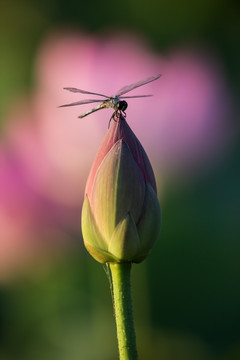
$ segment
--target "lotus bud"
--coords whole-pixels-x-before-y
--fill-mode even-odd
[[[82,212],[82,230],[85,246],[90,254],[98,261],[102,263],[113,262],[117,263],[126,262],[140,262],[145,259],[158,237],[161,219],[160,208],[156,192],[156,182],[150,162],[142,146],[122,116],[117,121],[113,121],[99,149],[88,178]]]

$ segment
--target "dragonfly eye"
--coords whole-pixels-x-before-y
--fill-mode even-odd
[[[118,105],[118,109],[121,111],[125,111],[127,109],[128,105],[126,101],[123,100],[119,102]]]

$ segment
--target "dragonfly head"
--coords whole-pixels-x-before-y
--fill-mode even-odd
[[[122,100],[118,102],[117,107],[119,111],[123,111],[123,112],[127,109],[128,105],[126,101]]]

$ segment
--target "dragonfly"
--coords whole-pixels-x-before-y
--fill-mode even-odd
[[[80,118],[84,118],[92,113],[102,109],[108,108],[114,110],[109,122],[113,119],[119,118],[123,113],[125,119],[126,115],[125,111],[128,107],[128,103],[123,99],[138,98],[149,97],[153,95],[144,95],[122,96],[133,90],[156,80],[160,78],[161,74],[158,75],[146,78],[146,79],[139,81],[123,87],[119,90],[118,90],[116,94],[112,96],[108,96],[103,94],[82,90],[77,88],[70,87],[66,87],[63,89],[73,93],[77,93],[93,95],[101,97],[105,99],[86,99],[75,102],[68,104],[58,106],[61,107],[68,107],[87,104],[96,103],[102,103],[97,106],[86,112],[77,117]]]

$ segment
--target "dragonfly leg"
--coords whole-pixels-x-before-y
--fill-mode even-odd
[[[110,125],[112,118],[115,122],[116,120],[115,119],[116,111],[115,111],[110,118],[108,125],[108,129],[110,126]]]
[[[110,124],[112,119],[117,122],[118,121],[122,119],[120,118],[124,119],[126,118],[126,114],[125,111],[119,110],[118,110],[114,112],[111,117],[108,124],[108,129],[110,126]]]

